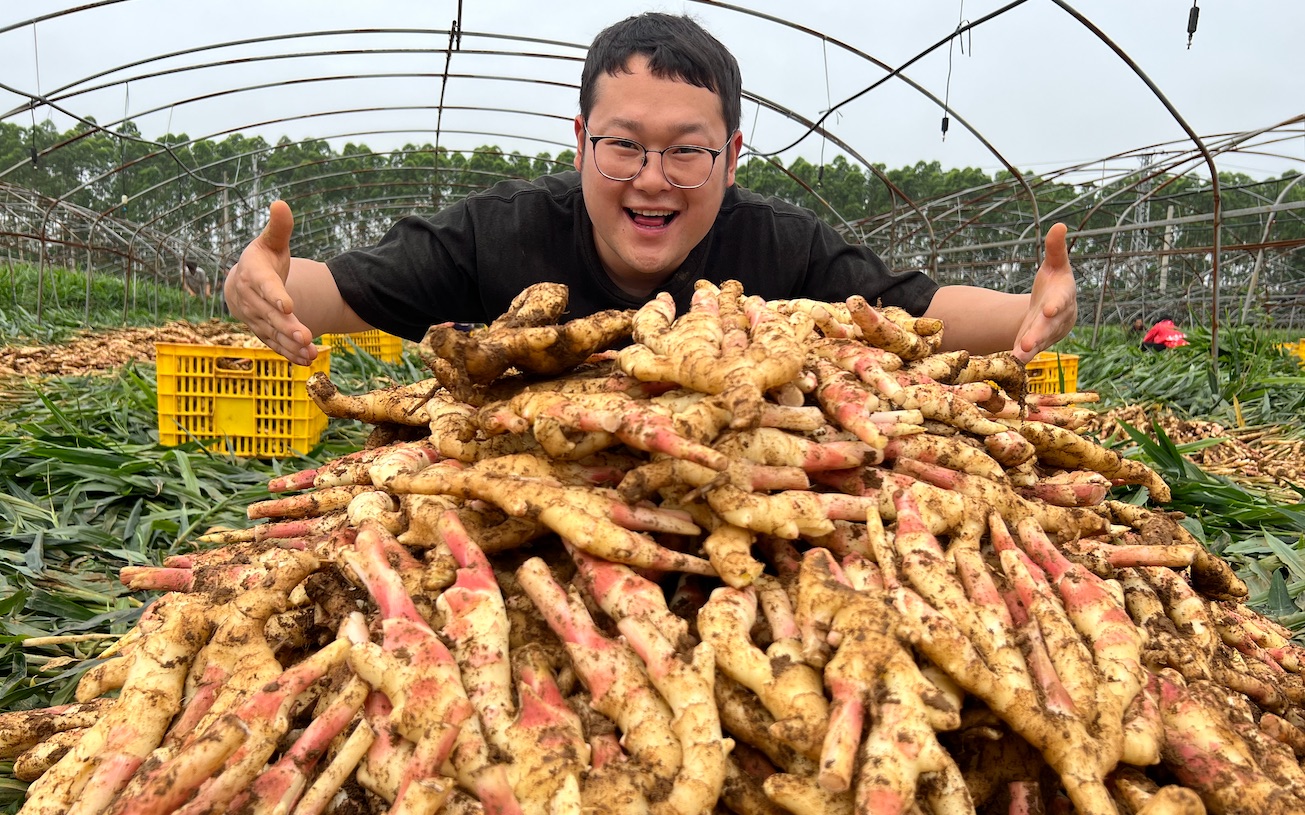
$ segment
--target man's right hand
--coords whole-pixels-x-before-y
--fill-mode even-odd
[[[268,222],[261,234],[246,246],[235,266],[228,272],[224,287],[227,305],[232,315],[246,323],[261,340],[293,363],[307,366],[316,358],[317,350],[313,344],[313,333],[295,315],[293,301],[286,287],[291,265],[289,243],[294,224],[293,215],[288,204],[279,200],[270,205]]]

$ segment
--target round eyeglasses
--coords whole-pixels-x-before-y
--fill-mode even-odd
[[[719,150],[693,145],[673,145],[660,150],[649,150],[637,141],[622,137],[592,135],[585,123],[584,127],[586,135],[591,143],[594,164],[599,173],[609,180],[623,182],[634,180],[648,164],[648,153],[660,153],[662,172],[667,182],[680,189],[695,189],[705,185],[710,178],[717,158],[728,146],[728,140]]]

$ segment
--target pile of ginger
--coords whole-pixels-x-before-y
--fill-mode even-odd
[[[1244,605],[1246,586],[1166,511],[1109,499],[1111,486],[1136,483],[1156,505],[1170,498],[1157,473],[1081,435],[1093,394],[1026,394],[1023,367],[1011,356],[938,352],[942,325],[865,302],[766,301],[701,281],[687,314],[663,294],[641,309],[563,322],[566,288],[545,283],[526,289],[500,321],[468,333],[434,325],[421,345],[432,379],[352,396],[319,374],[308,389],[326,413],[375,425],[365,449],[318,468],[273,479],[269,490],[286,495],[248,506],[249,528],[210,530],[200,550],[120,574],[130,588],[164,592],[80,680],[75,704],[0,714],[0,753],[30,785],[23,813],[654,813],[658,815],[1008,812],[1015,815],[1305,812],[1305,654],[1285,630]]]

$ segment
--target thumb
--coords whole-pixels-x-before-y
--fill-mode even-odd
[[[294,218],[289,205],[284,201],[276,200],[269,206],[269,219],[258,239],[267,250],[278,253],[288,253],[290,238],[293,232]]]
[[[1067,227],[1062,223],[1056,223],[1048,230],[1045,240],[1045,248],[1044,267],[1055,269],[1069,268],[1069,260],[1066,239]]]

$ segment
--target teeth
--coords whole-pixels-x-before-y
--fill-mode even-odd
[[[631,209],[631,211],[638,215],[653,217],[668,217],[674,214],[674,211],[664,210],[649,210]]]

